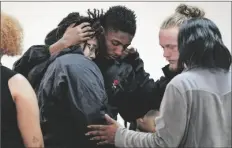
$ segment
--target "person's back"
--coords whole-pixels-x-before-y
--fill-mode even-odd
[[[11,147],[18,146],[16,147],[23,148],[24,146],[24,144],[22,139],[20,133],[17,123],[17,117],[16,106],[14,102],[11,94],[9,89],[8,82],[16,73],[6,67],[5,67],[1,65],[0,67],[1,75],[1,147],[7,147],[5,148]]]
[[[0,99],[1,105],[1,147],[6,148],[11,148],[15,147],[19,148],[30,147],[43,147],[43,141],[42,134],[40,126],[39,117],[39,110],[35,93],[26,79],[26,78],[14,71],[4,66],[0,63],[1,91],[0,89],[1,95]],[[2,57],[6,55],[9,56],[13,56],[20,55],[22,51],[23,35],[23,30],[21,25],[18,19],[4,12],[1,12],[1,25],[0,30],[1,34],[0,41],[0,62]]]
[[[45,146],[64,147],[77,147],[81,146],[86,147],[95,147],[95,143],[91,142],[85,135],[87,131],[87,125],[92,124],[104,124],[105,121],[103,117],[106,112],[105,104],[107,100],[106,94],[104,88],[104,82],[101,74],[99,69],[93,62],[82,55],[74,53],[72,54],[66,54],[62,56],[56,58],[55,61],[50,64],[42,80],[38,91],[38,95],[41,111],[41,115],[44,122],[42,124],[43,132],[44,134]]]
[[[212,71],[205,69],[196,68],[185,72],[175,78],[170,84],[177,88],[182,93],[186,96],[186,102],[188,106],[187,115],[188,122],[183,139],[180,146],[189,147],[226,147],[231,146],[231,71],[225,72],[222,70],[216,70]]]

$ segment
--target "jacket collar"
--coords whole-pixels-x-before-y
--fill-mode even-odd
[[[79,54],[83,55],[83,51],[81,47],[79,46],[72,46],[72,47],[64,49],[56,54],[52,55],[49,60],[50,61],[54,61],[56,58],[66,54],[72,53],[75,54]]]
[[[167,65],[166,66],[162,68],[162,70],[164,74],[164,76],[170,79],[171,79],[182,72],[183,70],[183,68],[179,69],[176,71],[171,71],[169,68],[169,64]]]

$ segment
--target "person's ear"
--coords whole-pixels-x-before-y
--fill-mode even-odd
[[[141,123],[144,123],[144,119],[142,118],[138,118],[137,121]]]

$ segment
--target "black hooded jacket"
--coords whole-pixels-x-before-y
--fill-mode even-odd
[[[172,78],[183,71],[181,70],[174,72],[170,71],[167,66],[163,69],[165,76],[156,81],[150,78],[149,79],[149,74],[145,72],[144,68],[144,64],[142,60],[139,56],[138,52],[128,54],[124,59],[118,60],[119,61],[106,59],[102,57],[98,57],[95,61],[102,73],[104,79],[105,87],[107,93],[110,109],[113,116],[116,120],[116,116],[119,112],[123,119],[130,122],[145,115],[149,110],[154,109],[159,109],[166,86]],[[32,70],[34,66],[39,64],[46,60],[50,55],[48,48],[45,46],[35,45],[37,46],[33,46],[15,63],[14,68],[17,72],[24,74],[24,76],[28,78],[28,73]]]
[[[89,147],[91,148],[96,147],[96,144],[84,135],[87,131],[87,125],[94,124],[106,124],[104,117],[104,114],[108,114],[106,105],[107,103],[107,95],[105,91],[103,78],[99,69],[95,63],[83,56],[82,49],[79,48],[75,49],[65,49],[59,53],[50,57],[49,59],[35,66],[29,76],[30,81],[36,89],[40,109],[41,125],[44,137],[45,146],[54,148],[61,147],[73,148],[74,147]]]

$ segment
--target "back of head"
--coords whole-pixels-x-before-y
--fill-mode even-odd
[[[90,23],[90,25],[95,33],[93,36],[98,36],[102,34],[103,33],[103,29],[100,23],[100,21],[103,16],[103,11],[101,10],[102,11],[95,9],[93,11],[89,10],[87,12],[88,16],[82,16],[77,12],[73,12],[69,14],[68,15],[67,17],[63,18],[61,22],[59,23],[57,28],[54,29],[50,32],[48,34],[45,39],[45,44],[47,45],[51,45],[58,41],[62,37],[66,30],[71,24],[76,24],[73,26],[77,26],[84,22],[86,22]]]
[[[114,7],[110,7],[109,9],[105,14],[101,22],[105,30],[112,29],[116,31],[120,31],[128,33],[133,36],[135,35],[136,29],[136,16],[134,12],[134,11],[131,10],[124,6],[112,6]]]
[[[174,14],[171,15],[164,20],[161,26],[161,29],[166,29],[174,27],[178,27],[186,20],[193,18],[200,18],[204,17],[205,13],[204,11],[197,7],[192,6],[184,4],[180,4],[176,9]]]
[[[0,54],[1,56],[7,54],[5,55],[12,56],[13,56],[21,54],[22,50],[23,36],[23,30],[20,24],[17,19],[3,12],[1,12],[1,41]]]
[[[159,112],[158,110],[151,110],[147,112],[145,116],[150,117],[154,117],[158,116]]]
[[[206,18],[194,18],[184,22],[180,28],[179,32],[178,41],[178,47],[180,55],[179,57],[179,61],[178,62],[180,66],[184,64],[186,64],[188,68],[198,67],[210,69],[223,69],[227,71],[228,71],[231,65],[231,55],[227,47],[223,43],[221,34],[217,26],[210,20]]]

